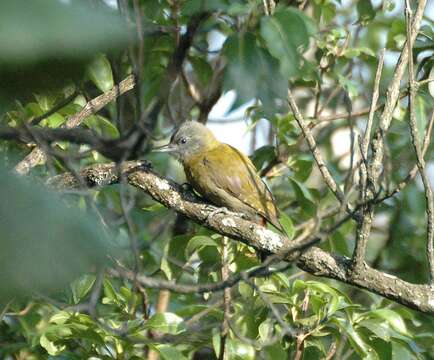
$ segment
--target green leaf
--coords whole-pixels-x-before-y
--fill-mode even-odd
[[[48,340],[46,336],[43,334],[40,338],[40,345],[46,350],[49,355],[55,356],[61,353],[66,347],[65,345],[55,345],[54,342]]]
[[[155,349],[160,355],[162,359],[169,360],[175,360],[173,359],[180,360],[187,360],[188,358],[186,357],[172,345],[151,345],[153,349]]]
[[[184,4],[182,8],[182,14],[186,16],[190,16],[198,13],[218,11],[225,11],[228,6],[227,2],[223,0],[187,0]]]
[[[107,261],[108,254],[114,256],[107,233],[103,230],[100,222],[92,213],[80,210],[71,204],[67,207],[64,200],[57,194],[39,185],[34,181],[16,176],[0,167],[0,241],[0,300],[14,295],[20,297],[35,291],[43,293],[62,289],[83,273],[89,272],[93,268],[101,266]]]
[[[302,182],[306,181],[309,177],[311,173],[313,166],[313,161],[311,157],[303,156],[298,156],[298,157],[295,162],[296,163],[291,164],[291,168],[292,168],[294,172],[294,176],[298,181]]]
[[[316,203],[309,189],[303,184],[299,182],[293,178],[290,178],[290,183],[292,186],[296,195],[297,200],[299,203],[303,211],[309,216],[313,216],[317,210],[315,203]]]
[[[185,249],[186,258],[188,258],[197,250],[202,248],[206,246],[218,247],[219,245],[215,240],[207,236],[199,235],[190,239]]]
[[[98,134],[110,138],[119,138],[119,132],[117,128],[110,121],[103,117],[99,115],[93,115],[88,117],[84,120],[84,124],[89,128],[93,130]]]
[[[306,348],[312,347],[318,350],[322,355],[326,355],[327,353],[326,349],[323,342],[319,339],[311,339],[307,341],[306,340],[305,347]]]
[[[338,80],[339,82],[347,92],[350,98],[353,100],[358,97],[359,93],[359,91],[356,83],[352,80],[340,74],[338,74]]]
[[[305,49],[309,42],[309,36],[313,35],[316,31],[315,27],[312,21],[301,12],[293,8],[289,8],[281,11],[277,11],[273,16],[269,16],[261,18],[261,26],[260,31],[262,36],[265,40],[267,47],[272,55],[280,61],[280,70],[282,74],[286,79],[297,74],[300,64],[299,48]]]
[[[52,323],[59,325],[65,324],[71,317],[71,314],[65,311],[60,311],[54,315],[50,318],[49,322]]]
[[[260,99],[264,108],[267,113],[271,113],[275,107],[275,102],[276,98],[284,98],[286,95],[287,82],[281,75],[278,69],[278,62],[263,48],[258,45],[256,36],[251,33],[238,33],[228,37],[224,44],[223,53],[226,58],[228,63],[225,69],[224,80],[224,89],[229,90],[234,89],[237,93],[237,99],[234,106],[239,106],[253,99]]]
[[[213,70],[209,63],[204,59],[205,58],[195,56],[195,57],[191,56],[189,60],[194,70],[194,72],[200,84],[204,87],[206,87],[210,82],[213,74]]]
[[[65,117],[64,117],[58,113],[56,113],[45,119],[41,122],[41,125],[45,125],[51,128],[57,128],[64,124],[66,120]]]
[[[362,55],[370,56],[371,57],[375,57],[375,54],[373,50],[369,48],[365,47],[361,47],[357,48],[348,48],[344,50],[343,55],[344,56],[347,58],[351,59],[352,58],[357,58],[361,56]]]
[[[78,1],[10,0],[1,0],[0,5],[0,77],[2,85],[0,89],[0,97],[9,101],[16,98],[24,98],[30,94],[59,89],[74,80],[80,80],[85,71],[85,66],[96,53],[123,48],[129,41],[129,31],[123,18],[117,11],[111,10],[106,6],[100,6],[92,8],[86,2]]]
[[[331,1],[327,1],[317,0],[313,2],[314,4],[314,17],[317,21],[318,24],[322,18],[325,23],[328,24],[334,20],[336,15],[336,5]]]
[[[298,17],[293,16],[288,12],[282,12],[270,17],[265,17],[261,19],[261,34],[265,41],[270,52],[280,63],[280,70],[283,76],[288,79],[296,74],[300,60],[296,45],[297,41],[303,42],[308,39],[307,33],[303,23]],[[291,21],[295,21],[292,25]]]
[[[252,346],[231,338],[227,338],[227,350],[230,355],[231,353],[231,359],[238,360],[253,360],[256,358],[255,355],[255,350]]]
[[[110,90],[114,86],[114,82],[110,63],[107,58],[104,54],[98,54],[93,60],[87,67],[87,74],[89,78],[102,92],[106,92]]]
[[[219,329],[215,328],[213,328],[212,331],[212,343],[214,351],[215,354],[217,358],[220,358],[221,342],[221,338]]]
[[[164,273],[169,280],[173,279],[174,275],[178,274],[180,267],[172,261],[170,261],[166,258],[177,259],[181,263],[185,263],[187,260],[185,253],[185,249],[190,238],[190,235],[182,235],[171,238],[164,248],[164,255],[161,260],[160,268]]]
[[[401,334],[406,335],[408,334],[408,332],[404,321],[400,315],[396,312],[390,309],[375,309],[363,315],[371,317],[376,317],[384,320],[387,321],[390,326],[396,331]]]
[[[103,288],[105,297],[108,298],[104,301],[103,299],[103,303],[118,304],[120,304],[120,300],[115,289],[109,279],[104,279],[103,284]]]
[[[337,324],[342,331],[347,335],[350,342],[352,346],[356,351],[363,359],[370,360],[379,360],[378,355],[373,348],[366,343],[359,332],[355,330],[351,322],[336,318],[332,318],[332,321]]]
[[[56,100],[54,96],[50,96],[46,94],[34,94],[35,97],[42,111],[45,112],[49,111],[54,105]]]
[[[406,28],[404,20],[401,18],[399,18],[393,21],[388,32],[387,38],[386,47],[391,50],[400,50],[404,44],[405,40],[405,36]]]
[[[56,341],[71,337],[72,335],[72,331],[70,326],[69,325],[65,325],[61,324],[63,325],[51,325],[45,329],[45,331],[44,335],[51,341]]]
[[[167,209],[163,204],[156,202],[150,206],[141,209],[147,212],[156,212],[162,210],[167,210]]]
[[[429,92],[432,98],[433,97],[434,99],[434,81],[430,81],[428,85]],[[434,62],[433,65],[431,68],[428,78],[433,79],[434,79]]]
[[[73,297],[73,300],[75,304],[77,304],[86,296],[93,286],[94,283],[96,279],[96,275],[90,275],[86,274],[77,279],[70,285]]]
[[[285,233],[289,240],[293,239],[295,232],[295,231],[294,225],[290,217],[283,212],[281,212],[279,220],[285,232]]]
[[[305,185],[301,183],[294,179],[290,179],[290,181],[293,186],[296,193],[307,200],[313,203],[315,202],[315,201],[310,192]]]
[[[252,298],[254,295],[254,291],[250,285],[244,282],[240,282],[238,285],[238,290],[241,296],[246,299],[252,299]]]
[[[174,335],[179,334],[185,331],[186,329],[182,318],[175,314],[168,312],[163,313],[158,313],[154,315],[144,324],[144,328],[156,331],[163,333],[166,333]]]
[[[258,330],[260,340],[266,342],[272,336],[273,332],[274,324],[272,320],[271,319],[267,319],[259,325]]]
[[[366,24],[370,21],[375,18],[376,13],[374,9],[370,0],[358,0],[357,5],[357,9],[359,16],[359,20],[362,24]]]
[[[252,161],[256,167],[257,169],[261,169],[264,165],[264,164],[269,163],[275,158],[275,147],[270,145],[267,145],[256,149],[252,156]]]
[[[274,344],[269,346],[264,347],[265,354],[269,355],[265,358],[267,359],[284,359],[288,357],[288,353],[286,349],[282,346],[280,342],[278,342]]]

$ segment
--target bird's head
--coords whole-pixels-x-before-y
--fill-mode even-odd
[[[156,151],[169,152],[182,162],[186,162],[191,158],[196,156],[204,152],[212,149],[219,145],[219,142],[208,128],[201,123],[190,121],[186,121],[176,130],[174,132],[168,144],[154,150]]]

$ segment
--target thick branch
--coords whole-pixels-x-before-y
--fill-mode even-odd
[[[298,261],[297,266],[306,271],[314,275],[338,280],[357,287],[368,290],[416,310],[434,315],[434,290],[428,285],[421,285],[409,283],[389,274],[374,269],[368,266],[364,267],[363,271],[357,273],[353,273],[351,267],[352,264],[351,259],[331,254],[322,250],[317,247],[312,247],[301,256]]]
[[[183,190],[181,186],[156,174],[151,170],[143,166],[143,161],[125,162],[123,169],[128,182],[132,185],[143,190],[160,203],[221,234],[243,242],[258,249],[274,253],[282,249],[295,250],[300,248],[299,244],[293,242],[289,243],[285,237],[254,223],[241,218],[238,214],[227,211],[221,211],[217,208],[206,203],[191,193]],[[103,186],[117,182],[118,178],[115,164],[101,164],[83,169],[80,173],[86,183],[91,186]],[[79,183],[71,173],[54,177],[49,180],[49,184],[58,188],[65,188],[78,187]]]
[[[125,162],[122,167],[122,173],[131,185],[141,189],[162,204],[179,212],[191,219],[221,234],[251,245],[261,250],[276,253],[292,253],[287,260],[294,260],[294,252],[300,253],[307,246],[305,241],[294,241],[288,242],[286,238],[249,221],[243,219],[237,214],[225,211],[219,212],[217,208],[205,203],[190,193],[183,191],[182,187],[156,174],[140,161]],[[373,269],[366,265],[361,272],[350,275],[350,259],[331,254],[316,247],[312,247],[299,255],[297,264],[300,268],[315,275],[331,278],[368,290],[407,306],[426,313],[434,314],[434,291],[427,285],[419,285],[408,283],[393,276]],[[99,164],[81,170],[80,174],[89,186],[105,186],[119,181],[115,164]],[[211,286],[180,285],[151,278],[139,276],[139,280],[146,286],[162,288],[183,292],[196,291],[198,287],[203,291],[221,290],[228,286],[232,286],[240,277],[237,273],[226,282],[215,287]],[[72,174],[63,174],[51,178],[48,183],[55,188],[69,188],[79,186],[78,182]]]

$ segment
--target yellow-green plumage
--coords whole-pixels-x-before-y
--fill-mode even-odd
[[[215,147],[190,158],[183,164],[186,175],[189,182],[197,192],[214,204],[218,206],[222,206],[234,211],[240,212],[245,214],[252,218],[258,215],[262,217],[279,229],[281,228],[278,218],[278,212],[270,192],[267,187],[258,175],[256,169],[250,159],[231,146],[223,143],[220,143]]]
[[[278,218],[278,212],[271,193],[265,184],[258,175],[255,167],[248,157],[230,145],[219,142],[208,128],[196,122],[185,122],[173,135],[169,144],[160,150],[172,152],[182,163],[189,183],[203,197],[215,205],[226,208],[232,211],[243,213],[253,220],[260,216],[278,229],[283,230]]]

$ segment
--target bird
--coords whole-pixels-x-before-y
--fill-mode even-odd
[[[283,228],[279,220],[279,212],[271,192],[258,174],[257,170],[249,157],[230,145],[219,141],[209,128],[201,123],[194,121],[185,121],[173,133],[168,144],[155,149],[160,152],[168,152],[180,161],[183,166],[187,181],[200,196],[215,206],[222,207],[234,212],[243,214],[247,219],[265,225],[267,222],[283,233]]]

